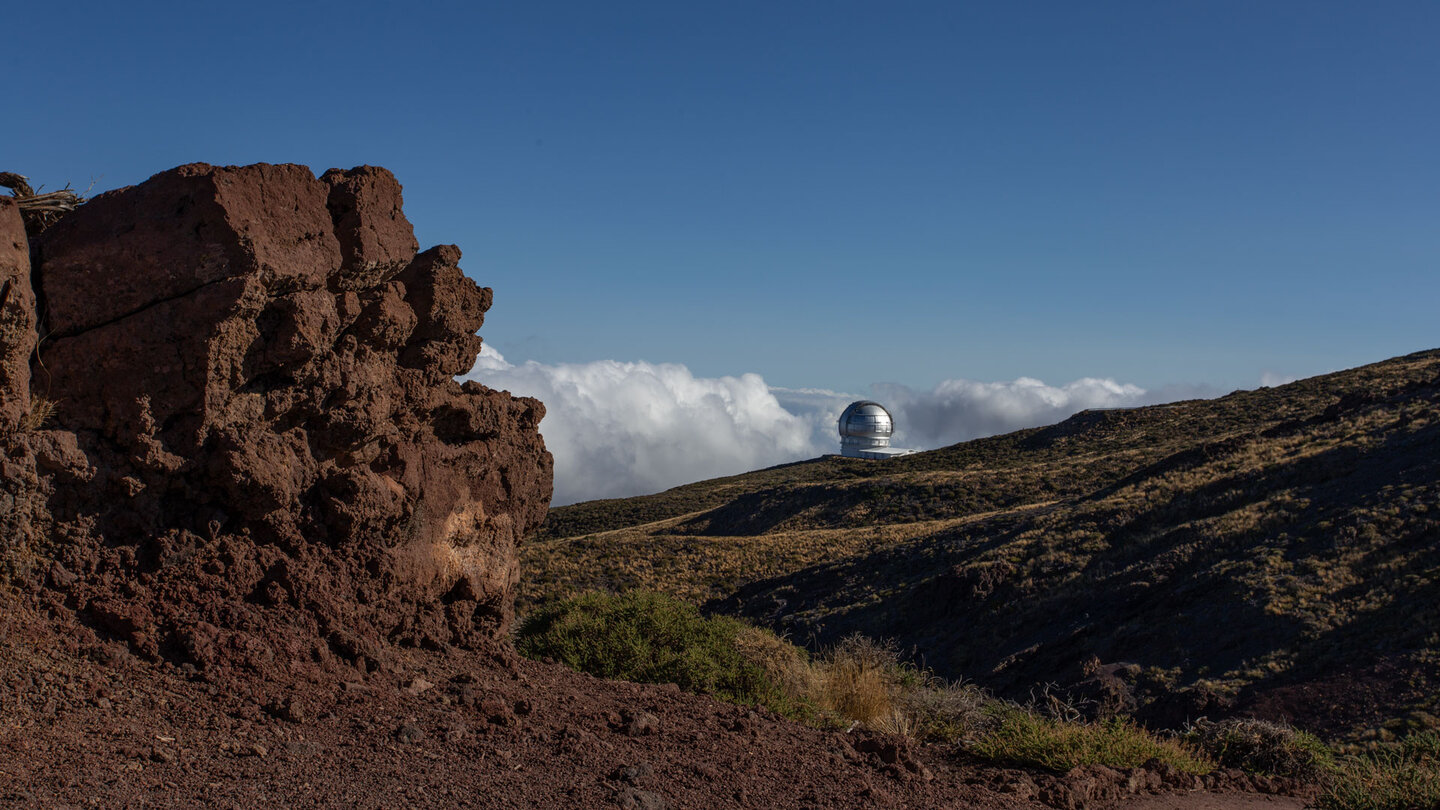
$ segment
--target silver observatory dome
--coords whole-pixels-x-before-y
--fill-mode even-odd
[[[842,413],[838,421],[839,432],[841,437],[842,451],[852,448],[888,447],[894,429],[893,420],[889,412],[881,404],[871,401],[858,401],[850,404]]]
[[[837,422],[841,439],[841,454],[846,457],[872,459],[877,460],[912,454],[915,450],[893,448],[889,445],[894,431],[894,422],[888,410],[874,401],[863,400],[851,403],[842,413]]]

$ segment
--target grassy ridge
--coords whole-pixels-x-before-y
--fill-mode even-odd
[[[1312,723],[1330,736],[1385,739],[1434,724],[1440,670],[1440,352],[1426,352],[1284,386],[1159,407],[1082,413],[1062,423],[880,463],[828,458],[683,487],[651,497],[556,508],[537,542],[523,549],[522,611],[583,590],[643,587],[703,600],[823,646],[855,633],[892,639],[946,677],[969,677],[1004,694],[1022,694],[1037,682],[1081,679],[1084,661],[1130,662],[1127,685],[1143,704],[1175,692],[1204,695]],[[1345,692],[1366,689],[1363,700],[1346,701]]]

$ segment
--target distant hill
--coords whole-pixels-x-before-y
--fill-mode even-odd
[[[1234,710],[1292,719],[1337,737],[1387,736],[1403,725],[1434,726],[1440,671],[1440,351],[1429,351],[1282,386],[1154,407],[1083,412],[1061,423],[879,463],[831,457],[680,487],[657,495],[555,508],[524,555],[521,607],[583,590],[660,589],[708,603],[710,609],[751,617],[810,644],[826,644],[855,632],[892,640],[939,674],[973,679],[1004,694],[1022,696],[1038,684],[1102,681],[1134,698],[1136,711],[1177,720]]]

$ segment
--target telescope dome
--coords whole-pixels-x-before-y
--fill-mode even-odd
[[[877,444],[881,446],[888,445],[889,439],[893,432],[893,421],[889,412],[878,403],[871,401],[858,401],[848,405],[839,418],[839,430],[842,440],[848,438],[876,440]]]
[[[838,426],[841,439],[841,455],[850,458],[887,459],[910,454],[917,451],[908,449],[892,448],[890,442],[895,426],[890,412],[877,402],[863,400],[854,402],[845,408],[838,420]]]

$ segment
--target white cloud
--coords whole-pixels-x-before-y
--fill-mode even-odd
[[[895,417],[896,433],[892,440],[895,445],[931,449],[985,436],[1000,434],[1023,428],[1056,423],[1084,409],[1136,406],[1147,402],[1146,389],[1108,379],[1085,378],[1057,387],[1032,378],[1022,377],[1010,382],[980,382],[962,379],[945,380],[929,391],[916,391],[900,385],[874,385],[874,398],[886,405]]]
[[[685,483],[838,452],[836,421],[847,403],[863,397],[880,401],[896,416],[895,446],[931,449],[979,437],[1057,422],[1086,408],[1136,406],[1175,399],[1181,388],[1154,392],[1108,379],[1084,378],[1058,387],[1024,377],[1006,383],[950,379],[925,392],[894,384],[874,385],[866,396],[828,390],[769,387],[758,374],[715,378],[696,378],[685,365],[606,361],[577,364],[509,363],[487,344],[467,379],[543,400],[548,414],[539,426],[555,459],[556,506],[596,498],[623,497],[654,492]],[[1193,396],[1204,390],[1192,387],[1182,391]]]
[[[697,378],[684,365],[605,361],[577,364],[511,364],[487,344],[466,379],[474,379],[488,386],[542,399],[548,413],[539,427],[555,460],[555,505],[591,499],[628,496],[659,491],[672,486],[819,455],[812,424],[782,408],[759,374],[746,374],[739,377]]]
[[[1261,374],[1260,383],[1262,387],[1275,387],[1287,384],[1301,378],[1289,375],[1266,370]]]

